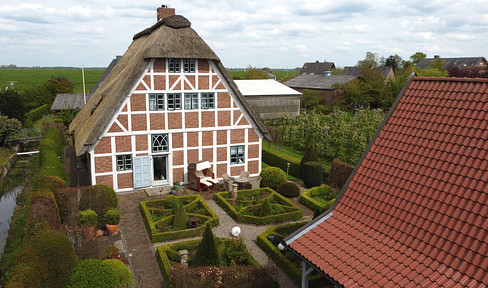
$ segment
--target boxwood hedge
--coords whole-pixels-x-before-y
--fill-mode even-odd
[[[325,212],[326,210],[330,208],[336,199],[337,193],[334,189],[327,185],[321,185],[323,186],[318,186],[307,190],[300,195],[299,201],[303,204],[309,208],[314,211],[318,211],[321,213]],[[326,199],[330,199],[325,203],[314,199],[315,196],[321,196]]]

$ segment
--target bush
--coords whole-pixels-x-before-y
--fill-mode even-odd
[[[181,204],[178,204],[177,207],[174,212],[174,218],[172,224],[174,230],[183,230],[188,228],[189,218]]]
[[[322,185],[322,186],[310,188],[300,195],[299,201],[306,206],[312,210],[313,210],[315,214],[320,214],[324,212],[330,208],[334,202],[338,194],[334,189],[327,185]],[[321,200],[315,200],[316,196],[322,198]]]
[[[305,163],[304,162],[305,176],[303,179],[304,183],[307,188],[318,186],[322,184],[323,174],[323,168],[321,163],[319,162],[314,161],[310,161]]]
[[[295,183],[291,182],[282,182],[277,188],[277,192],[286,197],[290,198],[294,197],[298,197],[300,194],[300,188]]]
[[[263,203],[260,210],[259,215],[261,217],[273,215],[273,211],[271,205],[271,204],[268,198],[266,198]]]
[[[300,162],[298,159],[282,153],[272,148],[265,147],[263,144],[262,152],[262,156],[263,160],[262,161],[268,165],[280,168],[285,172],[287,168],[287,163],[290,163],[290,166],[288,170],[289,175],[291,175],[295,177],[300,178]]]
[[[45,219],[49,224],[51,228],[56,230],[60,229],[60,221],[59,212],[56,201],[54,195],[50,190],[44,189],[37,189],[31,193],[31,206],[29,212],[29,221],[32,221],[34,219]]]
[[[104,218],[105,223],[111,225],[118,225],[120,220],[120,214],[118,210],[113,208],[111,209],[110,209],[105,213]]]
[[[29,128],[33,127],[33,123],[40,119],[45,115],[49,113],[50,108],[50,104],[45,104],[37,108],[31,110],[25,114],[24,126],[25,128]]]
[[[6,116],[1,116],[0,114],[0,146],[2,146],[6,145],[11,134],[18,132],[22,128],[22,124],[19,120],[15,119],[11,119]]]
[[[216,265],[216,266],[220,265],[220,258],[213,234],[210,225],[206,225],[203,237],[198,247],[196,255],[193,263],[196,266],[203,266]]]
[[[69,284],[65,287],[70,288],[111,288],[116,287],[120,284],[119,281],[119,276],[112,266],[107,263],[97,259],[87,259],[85,260],[80,260],[75,266],[69,279]]]
[[[304,179],[306,176],[306,172],[305,163],[311,161],[317,161],[318,163],[318,158],[314,149],[313,146],[308,146],[301,160],[300,165],[300,179]]]
[[[342,161],[337,158],[335,158],[332,163],[331,169],[330,172],[330,185],[337,188],[342,189],[343,186],[346,182],[350,175],[354,169],[354,166],[349,164]]]
[[[118,200],[117,195],[113,188],[107,185],[99,184],[95,185],[95,186],[105,190],[107,197],[107,207],[110,208],[117,208],[118,206]]]
[[[78,215],[78,218],[81,225],[85,225],[89,226],[96,225],[97,223],[97,216],[96,212],[91,209],[87,209],[89,210],[80,211]]]
[[[286,173],[281,169],[276,167],[269,167],[265,168],[261,171],[260,176],[262,177],[261,184],[262,187],[268,187],[274,190],[282,183],[287,181]]]
[[[12,282],[21,284],[25,287],[64,287],[69,280],[71,271],[76,264],[77,258],[74,248],[69,240],[63,233],[51,230],[42,231],[34,235],[29,241],[26,246],[19,256],[20,265],[14,270],[11,280]]]
[[[79,211],[91,209],[97,213],[98,217],[97,221],[99,226],[105,223],[103,218],[106,212],[110,209],[108,205],[108,199],[106,191],[104,187],[100,185],[95,186],[81,187],[81,194],[79,207]]]
[[[127,266],[121,261],[117,259],[109,259],[102,261],[104,262],[111,266],[118,276],[118,279],[119,285],[123,286],[124,285],[128,285],[132,284],[133,280],[132,274],[131,273]]]

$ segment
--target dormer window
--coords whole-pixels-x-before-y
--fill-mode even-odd
[[[196,63],[195,58],[182,58],[184,59],[176,58],[169,58],[168,61],[168,69],[169,73],[178,73],[182,72],[182,65],[183,67],[183,72],[186,73],[195,73],[195,61]]]
[[[169,58],[168,61],[168,68],[170,73],[177,73],[181,72],[181,59],[177,58]]]
[[[193,58],[184,58],[183,61],[184,73],[195,73],[195,59]]]

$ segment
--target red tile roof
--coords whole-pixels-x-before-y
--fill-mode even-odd
[[[488,275],[488,80],[484,79],[414,77],[393,108],[353,176],[326,220],[321,219],[286,239],[286,245],[342,286],[351,287],[487,287]]]

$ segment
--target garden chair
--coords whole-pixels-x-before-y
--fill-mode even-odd
[[[251,177],[250,178],[251,189],[256,189],[260,188],[260,183],[262,179],[262,177],[258,175],[259,176],[255,176]]]
[[[235,180],[235,178],[230,176],[226,173],[225,173],[222,175],[224,187],[224,191],[232,191],[232,185],[234,184]]]

